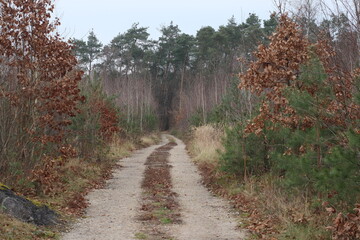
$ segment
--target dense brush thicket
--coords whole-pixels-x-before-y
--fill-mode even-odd
[[[359,153],[360,149],[359,122],[360,118],[359,91],[359,80],[358,69],[349,72],[334,62],[335,53],[331,49],[328,42],[323,41],[311,44],[294,22],[285,15],[280,18],[279,25],[275,33],[271,36],[269,46],[260,45],[255,55],[257,59],[251,63],[248,70],[240,76],[241,82],[239,86],[240,90],[249,90],[258,96],[258,109],[248,118],[229,130],[225,142],[226,149],[222,156],[223,168],[242,176],[265,173],[270,171],[284,177],[286,185],[298,188],[315,193],[320,192],[331,197],[329,201],[339,200],[354,204],[358,199],[360,193],[359,184],[360,176]]]
[[[50,18],[54,7],[51,0],[31,1],[7,0],[0,3],[0,46],[1,52],[0,69],[0,181],[5,182],[12,186],[21,185],[32,188],[39,184],[44,186],[55,180],[57,166],[63,165],[70,157],[81,156],[88,160],[98,157],[106,144],[113,136],[121,132],[119,113],[112,99],[105,95],[99,83],[82,78],[83,72],[77,68],[77,61],[73,53],[71,45],[63,40],[55,31],[59,23],[56,19],[52,23]],[[41,189],[48,193],[51,189]]]
[[[0,104],[1,108],[0,121],[0,166],[1,176],[22,177],[24,171],[30,171],[41,159],[45,155],[67,150],[65,129],[70,125],[70,118],[78,113],[77,103],[82,100],[78,84],[81,79],[81,72],[75,70],[76,60],[71,51],[71,47],[61,39],[58,35],[53,33],[59,22],[50,23],[50,12],[54,9],[50,1],[2,1],[0,8],[0,45],[1,53]]]
[[[279,24],[268,45],[260,45],[255,53],[256,59],[249,64],[249,68],[240,75],[239,93],[256,95],[253,107],[235,121],[224,118],[219,119],[229,127],[224,143],[225,149],[221,155],[221,168],[227,172],[234,174],[246,181],[249,176],[263,176],[267,174],[278,176],[278,181],[282,187],[304,195],[311,203],[322,202],[329,212],[334,213],[338,210],[353,212],[345,216],[339,212],[332,226],[334,239],[356,239],[360,233],[357,227],[360,223],[358,215],[359,209],[351,210],[359,202],[360,192],[360,98],[359,54],[353,60],[353,67],[341,64],[336,46],[344,35],[333,38],[322,36],[312,43],[298,25],[285,14],[279,18]],[[250,101],[241,101],[239,94],[229,94],[236,104],[236,109],[241,110]],[[225,99],[223,109],[232,105]],[[356,33],[349,29],[349,37]],[[353,46],[359,52],[356,40]]]

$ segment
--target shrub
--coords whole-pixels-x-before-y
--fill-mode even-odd
[[[267,155],[267,150],[264,141],[261,137],[254,134],[251,134],[245,137],[244,133],[244,129],[241,125],[237,125],[233,127],[226,130],[226,136],[223,140],[224,150],[221,154],[220,162],[221,164],[221,168],[225,171],[233,173],[239,176],[245,177],[249,175],[257,175],[263,173],[267,167],[265,166]]]
[[[76,59],[72,54],[70,45],[64,41],[55,31],[58,21],[51,21],[50,15],[54,7],[50,0],[28,1],[25,8],[24,1],[8,1],[2,1],[0,8],[0,41],[1,63],[0,92],[0,170],[2,177],[8,175],[9,165],[12,161],[18,161],[22,170],[26,174],[39,162],[44,155],[58,156],[65,141],[66,129],[71,122],[70,118],[77,114],[77,103],[82,100],[78,84],[81,79],[82,72],[75,70]]]
[[[82,92],[86,98],[85,102],[79,104],[80,113],[72,118],[72,125],[70,126],[73,136],[73,142],[78,150],[81,157],[85,157],[89,158],[91,156],[97,158],[101,155],[101,151],[105,150],[106,143],[110,141],[114,135],[121,132],[118,110],[115,105],[112,98],[107,96],[103,91],[100,80],[98,79],[91,82],[84,82],[82,88]]]

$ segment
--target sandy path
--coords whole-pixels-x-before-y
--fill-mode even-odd
[[[174,227],[172,235],[178,240],[187,240],[191,239],[198,240],[234,240],[245,239],[245,233],[236,229],[236,220],[230,212],[230,207],[227,202],[211,195],[201,183],[201,178],[195,165],[191,162],[187,153],[183,142],[176,138],[177,145],[170,152],[170,163],[173,167],[171,172],[173,179],[173,191],[179,194],[179,200],[183,224]]]
[[[144,164],[148,156],[158,147],[169,142],[164,140],[162,144],[150,147],[142,150],[136,151],[132,157],[123,159],[120,162],[123,168],[116,170],[113,177],[108,183],[105,189],[98,190],[91,192],[88,196],[90,204],[86,216],[74,225],[70,231],[64,234],[62,240],[134,240],[136,233],[143,232],[144,229],[141,222],[135,219],[138,217],[141,204],[141,196],[142,192],[141,185],[145,168]],[[170,151],[169,164],[173,166],[170,172],[172,176],[173,187],[172,191],[177,193],[180,206],[180,211],[182,223],[178,224],[162,225],[163,229],[177,240],[234,240],[244,239],[244,232],[236,229],[236,220],[230,212],[230,207],[227,202],[211,195],[201,183],[201,178],[197,171],[196,167],[191,161],[185,149],[184,143],[176,138],[177,145]]]
[[[62,239],[65,240],[126,240],[135,239],[134,235],[142,226],[135,220],[139,206],[139,200],[141,197],[141,182],[145,168],[144,164],[148,156],[160,145],[156,145],[148,148],[137,151],[129,158],[121,159],[120,164],[124,167],[115,171],[112,179],[108,181],[107,187],[104,189],[93,191],[87,197],[90,203],[86,216],[74,225],[71,231],[65,234]]]

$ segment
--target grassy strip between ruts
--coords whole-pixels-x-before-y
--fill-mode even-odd
[[[74,158],[69,160],[64,164],[59,166],[55,169],[59,181],[56,185],[55,191],[49,195],[41,194],[37,194],[25,195],[35,202],[46,204],[59,213],[63,222],[68,223],[83,215],[84,211],[88,204],[85,198],[86,194],[93,189],[104,187],[105,182],[112,176],[112,171],[117,168],[121,168],[118,162],[119,159],[129,156],[133,150],[140,148],[149,146],[159,142],[160,138],[156,133],[148,136],[132,140],[126,140],[114,139],[109,145],[109,150],[100,161]],[[0,240],[18,240],[33,239],[37,240],[50,239],[60,239],[60,231],[63,231],[67,224],[51,227],[41,227],[22,222],[9,216],[2,214],[0,209]],[[25,192],[23,186],[14,187],[17,193]]]
[[[171,190],[172,188],[170,169],[171,167],[168,163],[169,152],[176,144],[174,141],[156,149],[148,158],[145,164],[146,168],[142,184],[143,192],[141,211],[141,215],[137,218],[142,221],[143,229],[134,235],[138,239],[174,239],[165,232],[161,226],[165,224],[176,224],[181,222],[180,218],[179,205],[177,199],[177,194]]]

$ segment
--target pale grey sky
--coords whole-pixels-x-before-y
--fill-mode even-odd
[[[269,18],[271,12],[275,10],[273,0],[151,0],[55,0],[55,15],[60,18],[62,24],[58,29],[62,36],[69,38],[73,37],[86,39],[87,33],[92,29],[103,44],[109,43],[118,33],[122,33],[129,29],[133,23],[139,22],[140,26],[149,27],[150,38],[157,39],[160,35],[159,29],[163,26],[168,26],[172,20],[177,25],[183,33],[194,35],[202,26],[211,26],[216,29],[221,25],[226,25],[228,19],[234,16],[238,22],[242,22],[248,17],[249,13],[255,13],[263,20]]]

